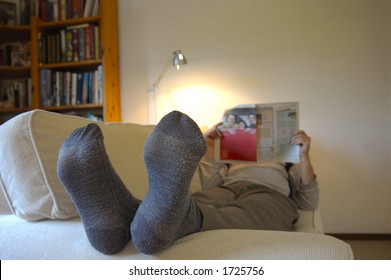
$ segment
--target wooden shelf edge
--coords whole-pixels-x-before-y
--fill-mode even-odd
[[[73,25],[75,25],[87,23],[98,23],[100,20],[100,15],[96,16],[88,17],[69,19],[57,21],[50,21],[44,22],[39,19],[37,19],[37,27],[42,30],[47,29],[59,28],[66,27]]]
[[[81,110],[86,109],[84,110],[93,109],[101,109],[103,108],[103,104],[78,104],[80,105],[76,105],[52,106],[47,107],[29,108],[0,108],[0,113],[18,113],[30,111],[36,109],[44,110],[49,111],[58,111],[77,110]]]
[[[4,65],[0,65],[0,71],[4,71],[21,72],[26,72],[31,71],[31,66],[12,66]]]
[[[29,32],[31,27],[30,25],[10,25],[0,24],[0,30],[15,31],[22,31]]]
[[[101,60],[82,60],[84,61],[70,62],[66,62],[47,64],[39,64],[38,67],[40,69],[52,69],[69,68],[73,68],[91,66],[97,66],[103,63],[102,62]]]
[[[103,108],[103,104],[81,104],[77,105],[69,105],[57,106],[39,107],[38,109],[50,111],[61,111],[72,110],[91,109],[98,109]]]

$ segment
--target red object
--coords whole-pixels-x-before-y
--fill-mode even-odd
[[[223,136],[220,140],[220,156],[221,160],[229,160],[250,161],[257,162],[257,156],[256,133],[251,133],[246,130],[242,130],[236,129],[231,131],[224,131]]]

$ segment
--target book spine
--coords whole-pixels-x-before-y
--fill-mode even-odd
[[[77,91],[76,100],[76,104],[82,104],[83,85],[83,74],[81,73],[77,73]]]
[[[61,31],[60,29],[60,60],[61,62],[65,62],[66,60],[66,30],[62,29]]]
[[[72,10],[71,17],[73,18],[77,18],[81,15],[79,15],[78,2],[80,1],[76,0],[72,0],[71,4],[72,6]]]
[[[78,38],[78,57],[79,61],[82,61],[86,59],[86,55],[85,50],[86,46],[85,45],[85,28],[77,28]]]
[[[97,100],[97,70],[95,70],[92,74],[92,102],[93,104],[97,104],[98,103]]]
[[[74,53],[73,46],[73,34],[72,30],[65,30],[65,47],[66,45],[65,54],[65,60],[66,62],[70,62],[73,61],[73,51]]]
[[[67,4],[67,0],[59,0],[60,2],[59,8],[60,12],[59,15],[60,13],[60,20],[66,20],[67,18],[67,11],[68,13]]]
[[[77,73],[72,73],[71,76],[71,99],[70,104],[72,105],[76,105],[77,103],[77,83],[78,79],[77,77]]]
[[[55,58],[55,62],[58,63],[62,61],[62,52],[61,39],[61,35],[60,33],[56,33],[54,36],[54,45],[55,49],[54,52]]]
[[[88,25],[88,26],[84,28],[84,32],[85,54],[85,58],[86,60],[90,60],[92,59],[91,48],[92,48],[91,45],[91,25]]]
[[[78,8],[78,17],[83,17],[84,11],[84,4],[85,0],[78,0],[77,6]]]
[[[73,61],[77,62],[78,60],[79,62],[79,41],[78,29],[74,28],[73,30],[72,28],[72,36],[73,54]]]
[[[94,28],[95,28],[93,24],[90,24],[89,27],[90,41],[89,39],[90,43],[89,41],[90,47],[90,52],[91,58],[89,59],[95,59],[96,55],[95,57],[95,35]]]
[[[84,10],[83,13],[83,17],[88,17],[92,15],[92,11],[94,3],[93,4],[93,0],[85,0]]]
[[[46,93],[47,87],[47,82],[46,77],[47,79],[46,71],[47,71],[46,69],[42,69],[41,71],[40,69],[40,104],[42,107],[46,105],[45,102],[46,102],[47,92]]]
[[[53,21],[58,21],[60,19],[59,16],[59,5],[57,0],[49,0],[50,2],[50,6],[51,16],[52,14],[51,19]]]
[[[82,94],[82,102],[80,103],[85,104],[86,104],[88,100],[88,72],[84,72],[86,73],[83,73],[83,77]]]
[[[63,104],[66,105],[70,105],[71,103],[71,72],[67,71],[64,76],[64,99]]]
[[[92,104],[93,102],[93,74],[94,73],[90,72],[88,74],[88,96],[87,103],[88,103]]]
[[[94,25],[94,36],[95,52],[95,59],[97,59],[97,60],[101,57],[100,54],[100,41],[99,26]]]
[[[97,71],[97,103],[99,104],[103,104],[103,70],[102,65],[99,65]]]

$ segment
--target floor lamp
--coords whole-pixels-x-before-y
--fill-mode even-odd
[[[181,65],[187,64],[187,60],[186,59],[182,53],[181,50],[177,50],[172,53],[172,54],[167,61],[155,82],[153,83],[152,90],[148,90],[149,123],[154,124],[156,124],[157,120],[156,119],[156,95],[159,95],[160,91],[159,89],[159,85],[161,81],[165,75],[170,66],[174,66],[179,70]]]

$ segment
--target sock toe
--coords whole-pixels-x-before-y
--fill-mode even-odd
[[[105,149],[103,135],[99,125],[92,123],[84,127],[76,129],[64,142],[59,153],[57,168],[58,175],[61,182],[68,192],[77,209],[83,223],[87,236],[92,246],[99,251],[106,254],[111,254],[120,251],[127,243],[130,239],[130,232],[129,228],[139,205],[140,201],[131,194],[115,171],[111,164]]]
[[[175,111],[166,115],[158,124],[147,140],[144,147],[144,158],[148,173],[149,181],[149,191],[137,212],[131,227],[132,241],[139,251],[146,254],[156,254],[169,246],[178,238],[200,229],[202,216],[197,206],[192,199],[189,192],[190,184],[201,157],[206,153],[206,143],[199,128],[193,120],[184,114]]]

